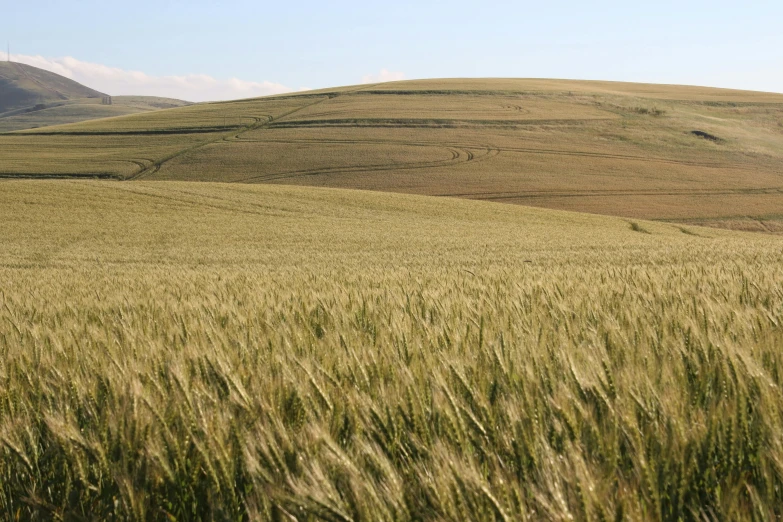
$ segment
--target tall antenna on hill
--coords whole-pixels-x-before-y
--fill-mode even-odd
[[[9,62],[11,61],[10,54],[10,42],[8,42],[8,46],[7,48],[8,52],[7,57],[7,61]]]

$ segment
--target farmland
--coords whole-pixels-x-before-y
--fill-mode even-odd
[[[0,176],[8,177],[88,175],[105,178],[279,184],[356,189],[476,199],[590,213],[767,232],[783,232],[783,95],[709,88],[582,81],[497,79],[493,80],[423,80],[359,86],[231,102],[206,104],[0,135]],[[68,155],[60,154],[67,141]]]
[[[103,103],[106,95],[55,73],[20,63],[0,62],[0,133],[56,125],[80,122],[87,120],[113,117],[189,105],[185,101],[149,96],[114,96],[110,105]]]
[[[0,180],[0,509],[7,519],[492,520],[768,520],[783,517],[783,353],[782,239],[774,236],[457,199],[308,187],[139,180],[135,181]]]
[[[13,111],[0,116],[0,132],[7,132],[81,122],[87,120],[108,118],[184,106],[189,104],[179,100],[145,96],[114,96],[111,105],[105,105],[101,103],[101,99],[89,98],[53,102],[38,110],[29,109]]]
[[[574,81],[568,80],[409,80],[227,102],[197,104],[0,134],[0,518],[12,520],[324,520],[334,521],[547,520],[773,520],[783,518],[783,236],[783,95],[691,87]],[[66,119],[69,104],[20,117]],[[153,101],[130,97],[124,103],[146,111]]]

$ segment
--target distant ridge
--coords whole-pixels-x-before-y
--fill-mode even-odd
[[[0,62],[0,114],[41,104],[47,104],[85,98],[100,98],[107,95],[60,75],[28,65],[14,62]]]
[[[0,62],[0,133],[58,125],[178,107],[189,105],[189,102],[174,99],[145,96],[126,96],[112,97],[111,105],[104,105],[103,100],[107,95],[60,75],[28,65],[14,62]]]

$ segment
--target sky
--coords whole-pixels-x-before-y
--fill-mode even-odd
[[[231,2],[136,0],[129,2],[0,0],[0,42],[10,41],[12,60],[48,69],[108,94],[156,95],[195,101],[234,99],[308,89],[416,78],[502,77],[590,79],[698,85],[783,92],[783,0],[712,1],[690,0],[648,2],[563,0],[529,1],[396,0],[392,2],[298,0],[285,2],[235,0]]]

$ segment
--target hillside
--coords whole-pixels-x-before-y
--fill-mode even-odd
[[[212,181],[322,186],[469,198],[638,218],[676,221],[771,232],[783,229],[783,95],[698,87],[558,80],[475,79],[471,80],[423,80],[351,87],[300,94],[209,104],[49,128],[24,134],[0,136],[0,157],[0,176],[85,176],[130,179]]]
[[[112,105],[102,105],[102,99],[106,95],[57,74],[23,64],[10,62],[0,62],[0,133],[72,123],[95,119],[133,114],[161,109],[185,106],[188,102],[164,98],[141,96],[122,96],[112,97]]]
[[[48,104],[83,98],[100,98],[106,95],[57,74],[24,64],[12,62],[0,62],[0,114],[41,104]]]
[[[0,511],[14,519],[179,520],[670,520],[776,520],[783,514],[783,351],[782,238],[474,201],[319,188],[146,181],[128,183],[62,180],[15,180],[0,182]]]
[[[100,99],[88,98],[70,100],[63,102],[51,103],[45,108],[38,110],[25,110],[15,111],[6,116],[0,117],[0,133],[21,130],[32,129],[85,121],[147,112],[190,105],[190,103],[180,100],[147,96],[113,96],[111,105],[103,105]]]

